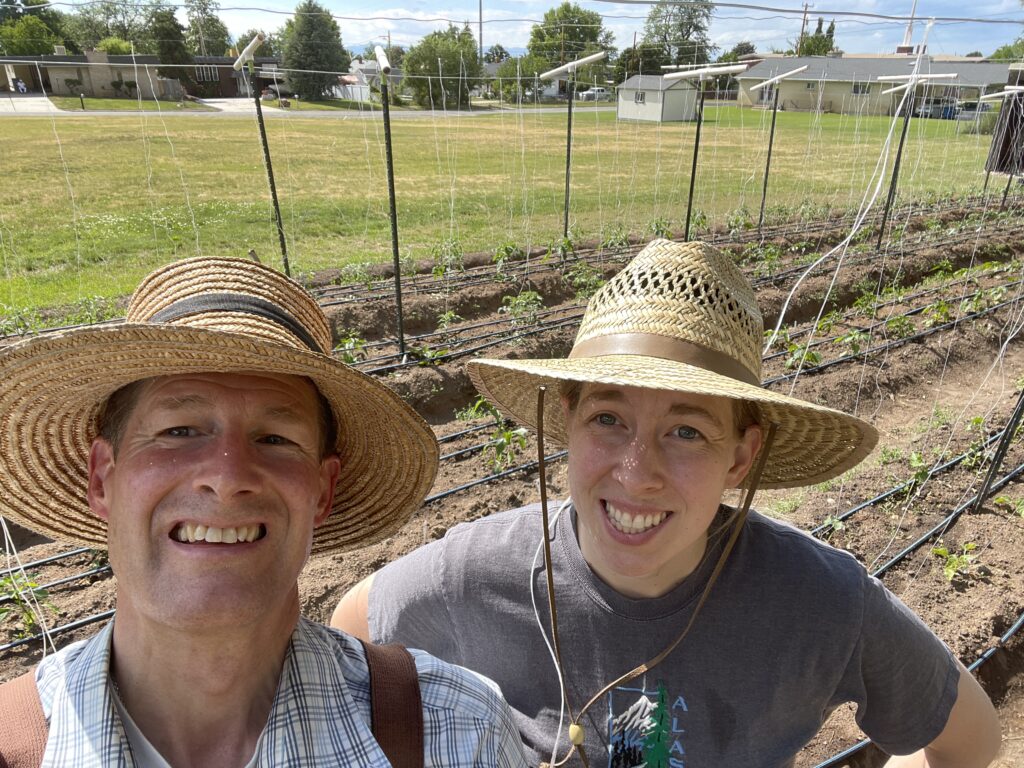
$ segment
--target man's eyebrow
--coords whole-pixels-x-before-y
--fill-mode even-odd
[[[270,407],[266,409],[265,414],[268,417],[284,421],[295,422],[304,422],[308,420],[308,414],[303,413],[301,409],[288,405]]]
[[[717,426],[722,426],[721,420],[712,412],[705,408],[699,406],[684,404],[675,404],[668,409],[670,414],[676,416],[696,416],[703,417],[709,420]]]
[[[154,409],[173,411],[182,410],[194,406],[199,406],[210,405],[211,401],[199,395],[164,395],[156,398],[152,404]]]

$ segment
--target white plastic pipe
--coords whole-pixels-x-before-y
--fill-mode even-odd
[[[376,58],[382,74],[386,75],[390,73],[391,67],[385,51],[380,45],[376,45],[374,49]]]
[[[662,76],[664,80],[672,80],[698,78],[702,80],[708,78],[720,75],[740,73],[747,70],[747,65],[743,64],[709,67],[700,69],[670,73]]]
[[[233,65],[234,70],[240,70],[246,62],[253,59],[255,52],[265,39],[263,33],[258,33],[243,50]]]
[[[929,74],[877,76],[876,80],[880,82],[895,82],[915,80],[946,79],[957,79],[958,73],[949,73],[935,74],[927,73]]]
[[[555,78],[562,74],[573,72],[578,68],[605,58],[607,54],[606,50],[587,56],[546,72],[539,75],[539,79],[544,80],[550,80]]]
[[[808,68],[808,64],[779,75],[750,87],[749,91],[756,91],[773,84],[786,78],[804,71]]]

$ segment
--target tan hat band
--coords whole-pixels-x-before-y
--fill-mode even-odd
[[[313,352],[326,353],[307,330],[291,315],[276,305],[259,297],[241,294],[223,293],[211,293],[191,297],[177,301],[158,311],[149,318],[150,323],[167,323],[188,316],[210,312],[241,312],[261,317],[275,323],[290,332],[299,339]]]
[[[593,337],[576,344],[569,355],[569,359],[595,357],[609,355],[636,355],[660,358],[694,366],[759,387],[761,383],[756,375],[728,355],[691,342],[655,334],[639,333],[624,333]]]

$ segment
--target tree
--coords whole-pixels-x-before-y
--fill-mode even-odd
[[[594,11],[588,11],[573,3],[566,1],[561,5],[544,13],[543,22],[532,27],[528,50],[531,55],[544,59],[550,69],[600,50],[614,52],[612,32],[604,29],[600,14]]]
[[[725,61],[738,61],[744,56],[752,55],[756,53],[756,47],[751,41],[740,41],[728,52],[719,59]],[[727,59],[727,56],[732,57]]]
[[[381,46],[384,50],[390,64],[394,68],[400,68],[404,60],[406,53],[405,48],[397,44],[392,46],[384,45]],[[375,61],[376,59],[375,44],[369,44],[364,48],[363,57],[368,60]]]
[[[166,66],[170,65],[189,65],[193,63],[193,57],[186,44],[183,26],[178,21],[172,8],[160,7],[152,13],[148,27],[148,31],[154,43],[158,57],[163,66],[157,67],[159,76],[177,79],[186,91],[195,86],[189,69],[184,66]]]
[[[671,63],[665,54],[661,46],[641,43],[634,47],[625,48],[616,59],[613,70],[613,78],[616,83],[621,83],[633,75],[664,75],[662,67]]]
[[[994,61],[1019,61],[1024,59],[1024,36],[1010,44],[1004,45],[995,50],[989,58]]]
[[[668,705],[666,688],[663,683],[659,683],[657,703],[649,716],[649,726],[644,739],[644,763],[647,768],[669,768],[670,763],[671,719]]]
[[[796,53],[800,56],[824,56],[836,50],[834,43],[834,20],[830,25],[827,32],[823,32],[823,19],[819,17],[814,35],[806,35],[801,39],[796,47]]]
[[[46,25],[38,18],[32,15],[24,15],[16,21],[7,23],[0,27],[0,46],[8,56],[19,56],[49,54],[53,52],[53,46],[61,42]]]
[[[305,0],[297,6],[291,29],[288,33],[283,58],[284,68],[292,70],[316,70],[312,72],[288,72],[288,85],[304,99],[315,101],[323,100],[337,84],[338,74],[347,72],[350,64],[350,55],[343,46],[339,27],[329,11],[314,0]]]
[[[980,51],[973,51],[966,54],[966,58],[983,58],[984,54]]]
[[[511,58],[511,54],[500,44],[495,44],[490,47],[484,55],[484,63],[500,63],[508,60]]]
[[[115,0],[103,0],[99,2],[78,7],[75,13],[66,15],[65,36],[72,38],[81,50],[93,48],[103,39],[112,36],[125,40],[138,42],[136,49],[155,53],[155,44],[146,45],[142,42],[152,40],[147,29],[152,12],[162,7],[158,0],[148,7],[139,4],[119,2]]]
[[[204,56],[212,55],[216,56],[223,55],[231,46],[230,35],[225,25],[218,17],[219,4],[214,0],[185,0],[186,13],[189,24],[186,37],[186,41],[193,53]]]
[[[460,29],[452,24],[447,29],[430,33],[409,50],[404,60],[404,79],[417,103],[425,107],[452,106],[457,108],[469,106],[469,89],[481,75],[482,67],[478,55],[476,41],[467,25]]]
[[[111,55],[130,55],[132,52],[132,44],[115,36],[110,36],[100,41],[96,46],[96,50],[103,51]]]
[[[509,58],[502,61],[497,70],[497,84],[500,89],[503,99],[510,102],[529,101],[534,97],[543,85],[537,79],[537,75],[547,70],[549,64],[545,59],[530,54],[517,58]]]
[[[708,34],[712,5],[708,3],[687,2],[660,4],[653,6],[649,12],[645,23],[643,40],[645,44],[660,46],[668,63],[677,65],[688,64],[707,64],[710,60],[710,55],[716,49],[709,42]]]
[[[275,33],[267,33],[261,29],[252,28],[242,33],[237,39],[236,44],[237,52],[239,52],[258,34],[264,34],[264,40],[254,55],[261,57],[276,57],[280,55],[279,39]]]
[[[24,17],[33,16],[42,22],[57,40],[57,44],[64,44],[73,53],[80,53],[81,50],[72,39],[68,39],[67,22],[69,15],[49,6],[47,0],[22,0],[20,6],[16,0],[0,0],[0,25],[8,24],[12,25]],[[43,53],[52,53],[54,49],[50,48]]]

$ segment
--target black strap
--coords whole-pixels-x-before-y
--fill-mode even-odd
[[[371,711],[371,726],[374,736],[393,768],[424,768],[424,729],[419,681],[414,657],[400,644],[379,645],[363,642],[370,679]]]
[[[229,293],[208,293],[179,300],[156,312],[149,320],[154,323],[166,323],[191,315],[208,312],[241,312],[258,316],[276,323],[295,335],[312,351],[326,353],[302,324],[288,313],[275,304],[255,296]]]
[[[35,681],[34,669],[0,686],[0,768],[38,768],[42,762],[48,735],[48,726],[41,706]]]

